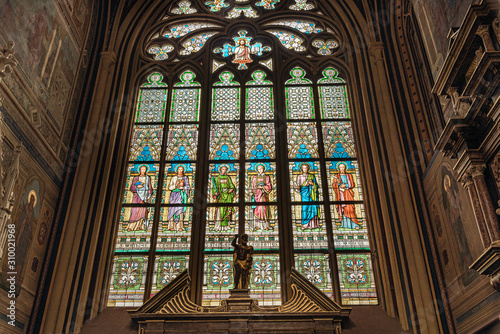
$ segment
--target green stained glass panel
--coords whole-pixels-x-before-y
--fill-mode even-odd
[[[148,258],[147,256],[115,256],[113,262],[107,307],[137,307],[143,304],[147,268]]]
[[[273,92],[272,87],[246,87],[246,120],[270,120],[274,119],[274,111]]]
[[[168,256],[163,255],[155,257],[155,262],[154,273],[152,283],[152,296],[158,292],[175,279],[181,273],[188,268],[189,259],[189,255],[176,255]]]
[[[294,67],[290,72],[290,74],[291,78],[286,81],[285,84],[288,85],[308,85],[312,84],[312,81],[306,78],[306,71],[303,69],[299,67]]]
[[[327,68],[322,72],[324,77],[318,80],[318,84],[330,84],[345,83],[345,80],[339,77],[338,75],[338,71],[334,68]]]
[[[287,136],[288,134],[288,155],[290,159],[301,159],[318,158],[318,139],[316,127],[315,123],[311,123],[288,123]]]
[[[333,287],[329,262],[329,255],[324,253],[311,253],[307,254],[295,254],[295,265],[296,269],[314,285],[318,288],[330,298],[333,298]]]
[[[274,306],[281,305],[281,290],[279,254],[257,254],[259,253],[253,255],[253,260],[249,287],[250,289],[250,297],[258,301],[258,306]]]
[[[229,289],[232,289],[234,284],[233,277],[233,255],[211,254],[205,254],[204,263],[204,278],[202,290],[202,306],[220,306],[221,300],[229,298]]]
[[[224,88],[214,88],[213,91],[212,114],[212,121],[228,121],[239,120],[240,116],[240,88],[226,87]]]
[[[314,119],[314,108],[313,95],[312,88],[308,86],[288,86],[285,88],[286,102],[287,119]]]
[[[172,107],[170,122],[197,122],[199,119],[200,97],[200,88],[176,88],[173,90]]]
[[[133,133],[129,161],[159,161],[160,157],[163,133],[163,125],[135,125]]]
[[[339,271],[339,277],[342,300],[342,304],[347,305],[374,305],[378,304],[377,296],[373,274],[371,258],[370,254],[338,254],[337,259]]]
[[[159,89],[141,89],[136,113],[136,122],[163,122],[164,120],[166,106],[167,94],[167,89],[161,88]]]
[[[325,151],[325,158],[341,159],[356,158],[356,151],[354,143],[354,135],[353,137],[351,122],[347,121],[340,121],[336,122],[322,122],[322,128]]]
[[[347,90],[346,86],[342,85],[340,86],[318,86],[319,92],[320,108],[322,119],[342,118],[350,118],[349,105],[347,97]]]

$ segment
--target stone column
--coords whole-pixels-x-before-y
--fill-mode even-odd
[[[477,191],[474,182],[473,178],[470,172],[467,172],[462,178],[462,183],[465,188],[468,192],[471,202],[473,209],[476,222],[484,248],[488,248],[491,243],[490,236],[486,225]]]
[[[495,241],[500,240],[500,231],[498,219],[487,187],[484,175],[485,165],[481,166],[476,166],[472,168],[471,172],[476,190],[478,195],[479,201],[490,237],[492,242]]]
[[[477,30],[476,33],[478,35],[482,38],[485,49],[486,52],[491,51],[495,51],[495,50],[489,31],[489,25],[480,25]]]

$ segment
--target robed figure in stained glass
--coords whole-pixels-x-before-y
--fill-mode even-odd
[[[152,194],[153,193],[150,176],[146,174],[148,170],[147,166],[144,165],[139,168],[140,174],[134,177],[130,186],[130,190],[133,194],[133,198],[132,203],[137,204],[144,204],[149,202]],[[148,221],[148,208],[144,207],[132,207],[130,219],[127,227],[127,231],[138,231],[147,229]]]
[[[256,168],[258,174],[253,176],[251,184],[252,184],[252,201],[258,203],[269,202],[269,193],[271,192],[272,188],[271,180],[270,176],[265,174],[265,166],[262,164],[258,164]],[[270,211],[268,206],[258,205],[253,207],[254,223],[254,229],[259,229],[268,230],[271,228],[269,223]]]
[[[354,201],[354,193],[353,189],[355,185],[352,174],[346,172],[348,166],[344,163],[339,163],[337,167],[339,172],[333,175],[332,187],[334,192],[336,201]],[[336,224],[341,228],[360,229],[360,224],[357,217],[354,204],[341,203],[335,206],[341,221]]]
[[[234,48],[233,53],[234,51],[234,58],[233,63],[240,64],[244,64],[251,63],[252,61],[250,54],[251,54],[251,50],[250,49],[247,45],[247,40],[243,38],[238,40],[238,46]]]
[[[190,195],[190,186],[188,177],[184,173],[184,166],[178,166],[176,171],[176,175],[171,178],[169,186],[170,193],[169,204],[183,204],[187,203]],[[181,232],[185,231],[184,222],[184,214],[188,207],[177,206],[175,207],[169,207],[168,212],[168,230],[173,231],[177,231]]]
[[[295,191],[300,193],[301,201],[308,202],[316,202],[319,198],[319,187],[316,178],[313,174],[309,173],[310,167],[309,165],[304,163],[300,167],[302,174],[298,175],[295,184]],[[319,228],[319,206],[312,204],[303,204],[301,212],[301,226],[302,230]]]
[[[227,175],[228,170],[228,166],[224,165],[219,167],[219,174],[213,177],[212,184],[213,189],[212,190],[213,196],[217,203],[233,203],[235,187],[230,176]],[[232,207],[217,207],[216,211],[214,231],[219,231],[230,230],[231,228],[229,224],[233,210]]]

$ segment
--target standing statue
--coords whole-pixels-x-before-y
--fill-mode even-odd
[[[234,260],[234,289],[248,289],[253,258],[253,246],[247,245],[248,241],[248,234],[243,234],[240,236],[236,235],[232,242],[232,246],[234,247],[233,262]],[[240,239],[240,243],[237,243],[238,238]]]

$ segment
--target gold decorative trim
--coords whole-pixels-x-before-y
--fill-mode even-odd
[[[325,311],[310,298],[295,284],[291,284],[292,294],[292,298],[285,304],[278,308],[278,312],[288,313],[299,312],[304,312],[302,313],[311,312],[323,312]]]
[[[189,298],[189,287],[185,286],[179,293],[171,298],[160,310],[154,313],[182,314],[189,313],[199,313],[203,312],[203,307],[200,306],[192,302]]]

